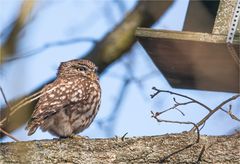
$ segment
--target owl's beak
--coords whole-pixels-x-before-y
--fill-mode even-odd
[[[91,73],[90,76],[91,79],[94,80],[99,80],[98,75],[94,73]]]

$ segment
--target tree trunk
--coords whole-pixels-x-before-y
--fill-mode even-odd
[[[195,143],[197,136],[192,133],[183,133],[179,134],[168,134],[160,136],[139,137],[127,138],[95,139],[89,139],[81,137],[77,137],[64,139],[59,139],[9,143],[2,143],[0,149],[0,163],[200,163],[240,163],[239,158],[240,160],[240,134],[237,134],[229,136],[201,136],[199,143]],[[194,144],[188,148],[182,149],[190,144]],[[169,158],[166,157],[172,154]]]

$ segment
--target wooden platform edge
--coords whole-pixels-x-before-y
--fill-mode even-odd
[[[138,27],[135,33],[135,35],[138,37],[145,37],[156,38],[175,39],[181,40],[196,41],[200,41],[212,43],[226,43],[227,36],[225,35],[219,35],[214,34],[197,32],[181,31],[177,31],[161,30]],[[234,39],[233,44],[239,44],[240,42],[240,38],[236,37],[238,38]]]

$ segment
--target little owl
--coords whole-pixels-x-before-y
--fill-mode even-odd
[[[56,136],[61,137],[68,137],[83,131],[85,129],[91,124],[97,113],[100,105],[101,91],[97,74],[96,75],[97,67],[91,61],[87,60],[70,60],[72,61],[63,62],[59,67],[56,80],[50,84],[46,85],[42,90],[43,95],[40,98],[37,104],[29,122],[26,129],[29,130],[28,135],[32,135],[36,131],[39,126],[44,132],[47,131]]]

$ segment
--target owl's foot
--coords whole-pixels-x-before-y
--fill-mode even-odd
[[[81,136],[74,134],[73,134],[69,136],[69,138],[76,139],[89,139],[89,137],[85,136]]]

